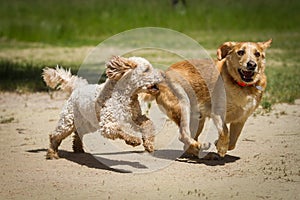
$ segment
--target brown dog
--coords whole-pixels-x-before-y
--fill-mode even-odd
[[[211,117],[219,133],[219,138],[216,144],[219,156],[224,157],[227,151],[235,148],[237,140],[247,119],[254,111],[258,106],[261,100],[263,92],[266,86],[266,77],[264,73],[265,67],[265,51],[270,45],[272,41],[271,39],[267,41],[255,43],[251,42],[227,42],[221,45],[217,51],[217,55],[218,61],[214,62],[210,60],[188,60],[176,63],[169,67],[166,73],[166,82],[158,84],[159,92],[153,95],[159,105],[167,115],[171,119],[180,127],[180,139],[185,145],[187,152],[198,156],[199,151],[208,147],[205,143],[198,142],[198,137],[202,130],[207,117]],[[230,124],[229,131],[226,124]]]

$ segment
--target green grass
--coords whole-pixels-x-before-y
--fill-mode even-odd
[[[180,7],[172,8],[170,0],[155,0],[151,1],[141,0],[131,0],[127,1],[121,0],[88,0],[84,1],[80,0],[9,0],[11,1],[2,0],[0,10],[0,37],[22,41],[37,42],[59,45],[70,45],[70,46],[86,44],[94,45],[106,38],[119,32],[134,28],[148,26],[154,26],[165,27],[180,31],[193,36],[199,31],[223,31],[223,34],[230,38],[230,31],[237,31],[245,35],[250,35],[248,31],[269,31],[290,32],[299,31],[299,19],[300,2],[297,0],[289,0],[285,1],[277,0],[255,0],[251,1],[247,0],[200,0],[187,0],[187,8]]]
[[[273,104],[282,102],[293,103],[295,99],[300,99],[300,71],[298,66],[294,65],[288,66],[286,65],[274,67],[267,65],[266,72],[268,79],[267,90],[266,88],[265,94],[261,103],[264,109],[270,110]],[[7,61],[0,61],[0,91],[13,91],[24,92],[43,91],[47,91],[48,89],[42,81],[41,76],[43,65],[36,65],[32,63],[26,63],[14,62],[6,60]],[[71,72],[75,75],[79,66],[74,65]],[[102,83],[104,81],[101,79]]]
[[[23,49],[28,50],[59,48],[67,47],[73,50],[83,46],[95,46],[104,40],[116,34],[130,29],[150,26],[168,28],[184,33],[198,41],[205,49],[216,50],[220,44],[226,41],[264,41],[273,37],[273,45],[267,53],[267,66],[268,86],[262,102],[263,107],[269,108],[276,102],[287,102],[292,103],[295,99],[300,98],[300,70],[298,66],[300,61],[300,0],[251,0],[186,0],[187,7],[182,6],[172,7],[170,0],[155,0],[151,1],[143,0],[88,0],[84,1],[80,0],[0,0],[0,90],[19,91],[36,91],[47,90],[41,79],[41,71],[43,67],[55,64],[71,67],[75,73],[82,61],[80,55],[81,51],[73,55],[72,51],[58,58],[55,53],[51,55],[39,50],[40,56],[22,54]],[[64,54],[64,49],[57,54]]]
[[[284,67],[276,68],[269,68],[266,72],[268,78],[267,93],[264,98],[262,102],[268,102],[272,104],[274,103],[283,102],[293,103],[295,99],[300,98],[300,71],[298,66],[286,67],[288,66],[282,66]]]
[[[46,90],[46,87],[41,80],[41,76],[42,70],[40,67],[35,66],[31,63],[19,63],[13,62],[6,60],[7,61],[4,60],[0,61],[0,90],[13,91],[25,92],[26,91],[37,91]]]
[[[44,65],[37,65],[33,63],[19,62],[12,61],[6,60],[0,60],[0,91],[13,91],[24,92],[43,91],[47,91],[48,89],[44,83],[43,82],[41,76]],[[76,75],[78,67],[74,66],[72,69],[72,73]]]

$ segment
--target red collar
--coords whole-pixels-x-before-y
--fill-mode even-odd
[[[252,86],[254,85],[254,83],[250,84],[248,84],[244,82],[237,82],[238,85],[243,87]]]
[[[244,82],[236,82],[239,86],[244,87],[253,86],[254,87],[260,91],[264,91],[264,88],[263,87],[259,85],[255,85],[255,83],[249,84],[248,84]]]

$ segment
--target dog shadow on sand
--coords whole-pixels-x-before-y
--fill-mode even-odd
[[[96,159],[95,154],[85,153],[76,153],[69,151],[63,150],[59,150],[59,155],[61,159],[65,159],[72,162],[92,168],[106,170],[123,173],[131,173],[131,171],[122,170],[114,169],[107,166],[118,166],[127,165],[133,168],[142,169],[146,169],[147,167],[139,162],[135,162],[122,160],[112,160],[102,157],[101,160],[103,163]],[[206,157],[202,158],[199,158],[195,156],[191,156],[182,152],[184,151],[177,150],[173,150],[170,149],[166,150],[157,150],[150,155],[155,158],[168,160],[172,161],[188,163],[193,164],[203,164],[209,166],[219,166],[224,165],[235,162],[241,158],[227,154],[224,158],[220,158],[217,153],[212,152],[208,153]],[[142,151],[124,151],[120,152],[114,152],[110,155],[133,154],[133,153],[142,155],[146,153]],[[38,149],[34,149],[28,150],[25,152],[34,153],[46,153],[48,149],[42,148]],[[96,154],[96,156],[102,156],[101,152],[100,154]],[[103,155],[107,155],[107,153]]]
[[[60,159],[65,159],[72,162],[92,168],[106,170],[118,172],[124,172],[122,169],[122,171],[111,168],[110,168],[106,165],[98,161],[92,154],[88,153],[75,153],[71,151],[61,150],[59,150],[58,154],[59,152]],[[43,152],[46,153],[48,149],[42,148],[39,149],[34,149],[25,151],[31,153],[39,153]],[[138,165],[138,163],[134,164],[135,163],[126,163],[127,165],[129,164],[134,165]]]

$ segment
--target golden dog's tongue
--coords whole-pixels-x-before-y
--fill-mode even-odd
[[[253,74],[253,72],[251,71],[246,71],[242,70],[243,75],[248,78],[250,77],[251,78]]]
[[[149,92],[153,94],[158,93],[159,89],[156,84],[152,85],[147,87],[147,88]]]
[[[240,69],[238,70],[240,75],[243,80],[244,81],[249,82],[253,80],[252,78],[254,74],[254,72],[253,71],[249,71]]]

